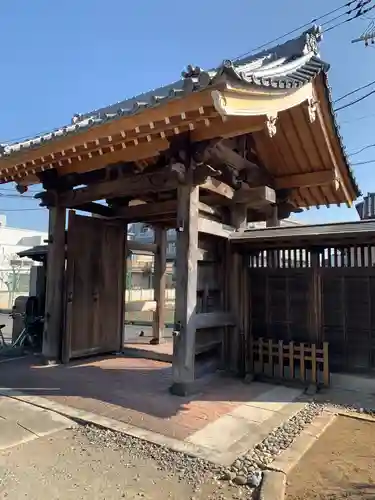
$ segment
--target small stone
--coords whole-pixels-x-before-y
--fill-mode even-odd
[[[236,475],[234,472],[230,471],[225,471],[222,477],[223,480],[232,481],[235,479]]]
[[[233,481],[236,485],[246,485],[247,483],[247,479],[246,477],[242,475],[239,475],[235,477]]]
[[[248,485],[254,487],[259,487],[262,481],[263,474],[262,471],[258,470],[259,471],[255,471],[248,477],[247,482]]]

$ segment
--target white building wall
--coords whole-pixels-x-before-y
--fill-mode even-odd
[[[20,295],[28,295],[30,268],[34,263],[28,258],[20,258],[17,254],[22,251],[44,243],[48,236],[47,232],[17,228],[6,227],[6,217],[0,214],[0,309],[8,309],[12,307],[15,298]]]

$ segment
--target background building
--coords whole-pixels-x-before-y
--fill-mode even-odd
[[[6,215],[0,215],[0,309],[8,309],[12,307],[15,297],[22,295],[28,295],[29,291],[30,269],[34,262],[27,258],[20,258],[17,254],[22,251],[44,243],[48,236],[46,232],[18,228],[8,227],[6,223]]]

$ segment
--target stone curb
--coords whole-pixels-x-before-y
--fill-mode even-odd
[[[304,455],[335,420],[338,414],[328,410],[324,410],[323,413],[313,420],[298,436],[292,445],[281,453],[264,472],[264,478],[261,485],[260,494],[260,500],[283,500],[285,495],[286,477],[298,463]]]
[[[96,426],[125,434],[171,450],[211,462],[215,465],[223,465],[223,453],[217,453],[210,449],[172,438],[128,424],[112,419],[81,410],[76,409],[69,406],[61,404],[39,396],[31,396],[21,391],[15,391],[10,389],[0,388],[0,395],[6,396],[35,406],[40,408],[49,410],[71,419],[80,424],[91,424]]]
[[[263,479],[261,484],[261,488],[259,494],[259,500],[284,500],[285,493],[286,487],[286,475],[282,472],[270,470],[263,471]]]
[[[348,418],[375,423],[375,417],[365,414],[357,413],[356,411],[350,410],[340,410],[336,409],[337,416],[338,415],[343,416]]]

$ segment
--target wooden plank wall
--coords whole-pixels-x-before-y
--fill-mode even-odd
[[[366,246],[324,248],[315,253],[302,249],[267,251],[258,252],[248,257],[250,287],[247,291],[249,297],[247,307],[249,326],[246,331],[249,338],[256,339],[263,338],[275,341],[313,343],[320,345],[324,342],[329,342],[330,368],[335,371],[367,371],[375,368],[375,268],[373,264],[374,247]],[[247,353],[248,360],[252,354]]]
[[[225,241],[212,235],[203,233],[199,233],[198,243],[199,251],[197,293],[197,318],[196,345],[196,354],[200,354],[216,348],[220,348],[223,341],[223,336],[225,327],[215,326],[213,322],[221,321],[219,315],[225,311],[225,275],[224,268],[225,262],[224,257]],[[208,326],[203,328],[198,327],[205,324]]]

